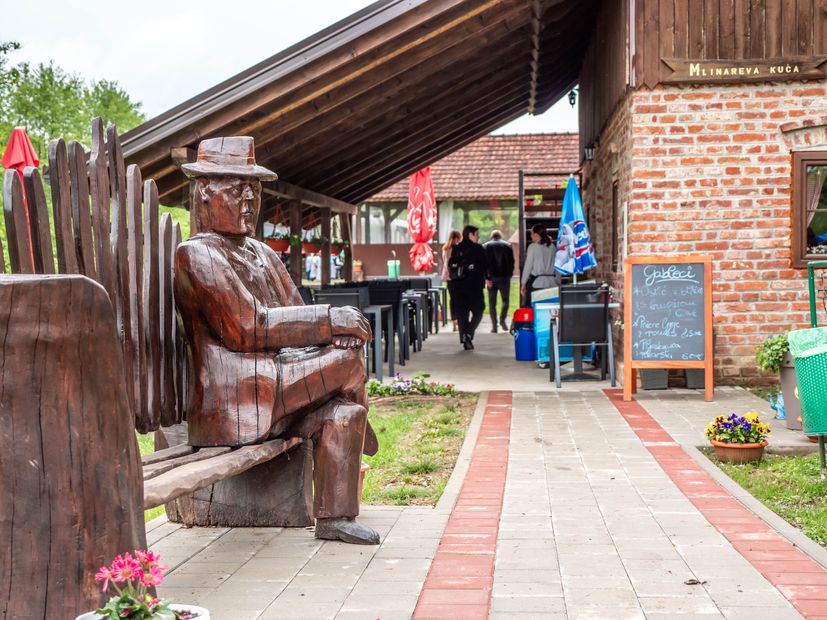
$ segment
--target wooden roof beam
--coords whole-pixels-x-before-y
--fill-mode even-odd
[[[305,139],[304,134],[321,124],[307,121],[325,115],[325,126],[347,120],[374,105],[394,104],[399,94],[417,90],[411,86],[421,82],[438,71],[448,69],[465,56],[474,57],[495,46],[498,41],[507,37],[526,23],[524,4],[512,1],[494,8],[477,19],[462,22],[441,38],[423,41],[405,55],[397,57],[385,67],[381,74],[369,73],[347,81],[339,81],[337,89],[315,99],[307,100],[305,105],[275,119],[254,135],[258,149],[263,147],[268,154],[280,150],[286,134],[292,147]]]
[[[506,101],[513,101],[516,93],[525,92],[525,76],[523,71],[518,70],[511,76],[503,75],[505,82],[494,88],[480,84],[475,88],[470,88],[467,96],[470,103],[463,110],[463,106],[444,108],[440,106],[433,114],[421,119],[415,124],[406,125],[385,139],[381,148],[372,150],[363,158],[352,156],[347,166],[335,165],[336,159],[332,160],[328,168],[314,171],[314,175],[325,179],[325,190],[339,195],[345,185],[351,183],[366,171],[388,169],[423,146],[439,142],[441,138],[476,115],[482,115]],[[473,101],[473,113],[471,106]]]
[[[452,29],[466,21],[474,21],[490,10],[502,6],[504,0],[485,0],[479,3],[469,3],[465,0],[441,0],[429,2],[419,2],[388,21],[368,30],[355,29],[346,33],[347,45],[343,42],[320,53],[313,46],[285,62],[281,59],[268,68],[264,62],[259,66],[258,74],[233,85],[228,79],[225,90],[216,97],[191,100],[189,109],[181,111],[167,123],[145,131],[143,125],[124,135],[124,150],[129,156],[140,149],[140,157],[134,163],[145,164],[167,156],[170,147],[182,144],[194,144],[202,138],[217,135],[250,135],[264,127],[280,120],[291,111],[323,98],[340,86],[363,76],[375,80],[375,71],[387,63],[432,39],[442,39]],[[282,105],[274,105],[281,97],[286,99]],[[525,0],[508,0],[508,2],[521,2]],[[235,129],[241,123],[243,131]]]
[[[282,180],[278,180],[272,184],[262,189],[263,193],[286,199],[295,199],[300,201],[304,204],[315,207],[328,208],[335,213],[343,213],[355,215],[357,211],[357,206],[320,193],[297,186]]]
[[[354,144],[361,144],[378,142],[383,145],[379,150],[371,149],[372,153],[386,152],[389,145],[396,141],[395,136],[406,136],[417,135],[431,127],[432,119],[448,118],[452,111],[460,111],[474,105],[480,95],[484,95],[492,90],[492,85],[486,86],[483,82],[490,79],[491,72],[502,67],[502,58],[492,57],[479,65],[470,67],[458,79],[446,84],[441,82],[433,83],[427,93],[433,92],[433,96],[421,92],[399,102],[398,106],[390,107],[356,125],[334,130],[335,144],[331,144],[328,131],[321,133],[313,140],[279,154],[284,162],[313,161],[313,170],[332,174],[342,169],[341,156],[346,152],[353,154]],[[502,48],[507,57],[524,46],[520,42]],[[458,92],[455,97],[440,96],[450,87]],[[401,117],[418,120],[400,126],[398,121]]]
[[[528,113],[534,114],[537,97],[538,65],[539,63],[539,45],[541,25],[540,3],[539,0],[532,0],[531,5],[531,48],[530,81]]]
[[[405,161],[399,162],[391,169],[378,172],[370,177],[364,177],[344,190],[342,195],[357,203],[421,168],[432,163],[445,155],[470,143],[497,127],[524,114],[526,105],[525,94],[522,94],[512,102],[503,104],[493,111],[481,117],[473,117],[471,121],[464,126],[418,152],[410,155]]]

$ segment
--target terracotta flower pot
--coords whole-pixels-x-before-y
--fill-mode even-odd
[[[765,441],[757,443],[744,444],[720,442],[715,440],[709,440],[714,447],[716,456],[720,461],[739,464],[757,461],[761,459],[763,455],[764,449],[769,443]]]
[[[267,239],[265,243],[275,251],[280,252],[285,252],[289,249],[290,245],[289,240],[285,239]]]
[[[302,252],[306,254],[320,252],[320,245],[315,243],[302,242]]]

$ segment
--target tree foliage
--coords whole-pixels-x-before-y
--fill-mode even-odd
[[[67,72],[53,62],[32,64],[25,61],[10,67],[8,53],[21,48],[17,42],[0,42],[0,153],[14,127],[25,128],[41,161],[45,159],[48,142],[55,138],[75,139],[88,145],[90,120],[99,115],[105,124],[114,123],[122,133],[143,122],[145,118],[139,102],[134,102],[116,81],[100,80],[88,82],[76,75]]]

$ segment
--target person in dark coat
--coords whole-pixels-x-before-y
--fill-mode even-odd
[[[481,321],[484,308],[483,292],[487,269],[485,251],[479,243],[479,228],[469,225],[463,229],[462,242],[453,247],[449,267],[454,297],[454,308],[457,313],[460,341],[466,351],[474,348],[473,341],[476,329]]]
[[[492,333],[497,333],[498,329],[496,306],[498,291],[502,299],[502,305],[499,317],[499,324],[505,332],[509,330],[506,322],[510,301],[510,286],[515,264],[513,251],[510,243],[502,239],[501,231],[495,229],[491,233],[491,239],[483,245],[486,257],[487,267],[487,279],[489,310],[492,323]]]

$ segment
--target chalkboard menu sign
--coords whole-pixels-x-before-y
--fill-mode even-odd
[[[630,256],[625,261],[624,289],[624,399],[629,401],[636,390],[637,368],[705,368],[705,400],[712,400],[713,390],[712,305],[711,301],[712,267],[711,259],[706,256]]]
[[[704,263],[658,264],[637,264],[632,266],[632,320],[631,324],[632,358],[638,360],[704,361],[705,330]]]

